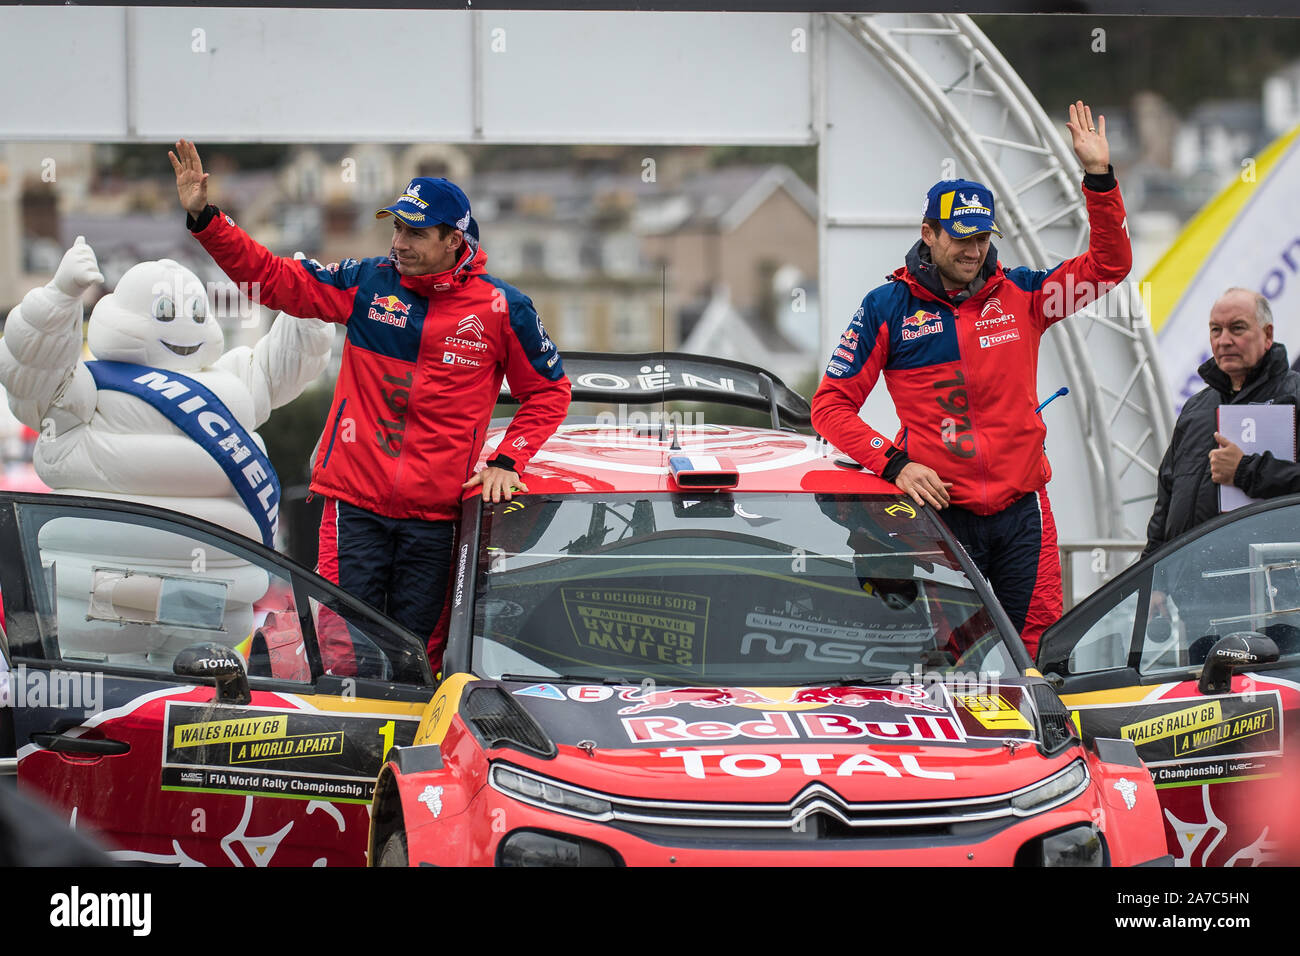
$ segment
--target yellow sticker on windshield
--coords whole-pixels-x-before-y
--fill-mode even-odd
[[[578,645],[589,654],[664,664],[693,670],[703,658],[710,598],[704,595],[631,588],[598,588],[561,588],[561,596]]]
[[[913,520],[916,516],[916,510],[911,504],[905,501],[901,501],[885,508],[885,512],[890,515],[895,517],[902,515]]]

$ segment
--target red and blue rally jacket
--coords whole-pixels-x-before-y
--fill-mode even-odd
[[[911,460],[926,465],[952,484],[951,502],[979,514],[995,514],[1027,493],[1043,488],[1051,474],[1043,445],[1047,430],[1036,410],[1039,341],[1048,327],[1109,291],[1131,269],[1131,252],[1123,203],[1112,174],[1086,176],[1084,192],[1091,229],[1088,251],[1045,271],[1022,267],[1004,271],[991,245],[981,275],[954,298],[946,293],[922,241],[911,249],[906,264],[865,297],[835,349],[812,403],[813,428],[837,447],[889,481]],[[882,372],[902,425],[892,443],[862,420],[858,413]]]
[[[512,286],[485,273],[486,253],[468,247],[455,268],[432,276],[402,276],[389,258],[346,259],[335,268],[274,256],[211,205],[191,227],[201,244],[234,282],[259,283],[258,301],[270,308],[345,324],[347,333],[331,410],[313,464],[311,490],[388,517],[442,520],[459,517],[463,483],[472,476],[504,376],[520,405],[498,449],[519,474],[562,420],[569,406],[570,388],[558,350],[548,336],[529,298]]]

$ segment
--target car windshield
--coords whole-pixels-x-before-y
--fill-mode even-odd
[[[689,684],[749,683],[762,686],[820,682],[898,682],[934,672],[990,681],[1015,670],[1002,635],[942,536],[932,513],[888,497],[818,494],[646,494],[527,497],[484,507],[474,610],[474,670],[481,675]]]

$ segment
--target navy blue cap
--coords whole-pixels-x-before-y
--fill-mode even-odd
[[[404,193],[391,205],[376,211],[375,218],[383,218],[389,215],[395,216],[413,228],[428,228],[440,224],[450,225],[457,229],[466,230],[471,222],[469,200],[461,189],[447,179],[422,177],[411,180]]]
[[[959,179],[941,181],[932,186],[928,192],[923,217],[940,221],[946,231],[955,238],[962,239],[981,233],[993,233],[1002,236],[994,220],[995,208],[993,193],[981,183]]]

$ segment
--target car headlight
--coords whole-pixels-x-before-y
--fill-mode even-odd
[[[1040,838],[1041,854],[1041,867],[1103,867],[1105,856],[1103,842],[1097,829],[1091,825],[1081,825]]]
[[[1011,803],[1017,815],[1027,815],[1040,812],[1065,802],[1072,798],[1087,785],[1088,779],[1086,768],[1082,761],[1075,761],[1070,766],[1035,786],[1011,798]]]
[[[612,806],[608,801],[536,776],[521,773],[496,764],[492,770],[490,780],[495,788],[526,803],[570,814],[592,819],[607,819],[612,812]]]
[[[530,867],[563,866],[622,866],[622,861],[612,849],[596,842],[562,834],[544,831],[518,830],[507,835],[498,847],[497,866],[523,866]]]

